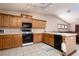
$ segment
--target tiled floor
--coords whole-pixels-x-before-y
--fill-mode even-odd
[[[15,48],[4,50],[0,50],[0,56],[61,56],[61,52],[55,49],[54,48],[47,45],[43,43],[37,43],[39,44],[35,44],[28,46],[21,47]],[[78,57],[79,53],[79,50],[74,54],[73,53],[74,57],[76,54]],[[79,49],[79,45],[78,48]]]

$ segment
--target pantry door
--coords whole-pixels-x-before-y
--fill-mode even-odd
[[[79,44],[79,25],[75,25],[75,31],[78,35],[76,37],[76,43]]]

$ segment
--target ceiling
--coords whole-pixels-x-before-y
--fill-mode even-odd
[[[62,19],[69,23],[76,22],[74,21],[79,20],[79,4],[77,3],[0,3],[0,10],[9,11],[16,11],[27,12],[38,13],[47,14],[54,15],[61,18]]]

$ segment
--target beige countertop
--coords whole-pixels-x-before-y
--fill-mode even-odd
[[[0,35],[9,35],[20,34],[30,34],[28,33],[37,34],[41,34],[45,32],[16,32],[12,33],[14,32],[10,32],[8,33],[0,33]]]
[[[51,34],[57,35],[68,36],[76,36],[78,34],[76,33],[60,33],[50,32],[46,32],[44,33]]]
[[[0,35],[7,35],[20,34],[26,34],[30,33],[37,34],[41,33],[52,34],[56,35],[69,36],[76,36],[78,34],[76,33],[62,33],[50,32],[9,32],[7,33],[0,33]]]

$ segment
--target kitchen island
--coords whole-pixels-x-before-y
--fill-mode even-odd
[[[55,48],[61,51],[62,53],[62,55],[69,55],[73,54],[76,50],[76,37],[77,33],[59,33],[49,32],[45,32],[45,34],[48,34],[54,36],[53,38],[54,42],[53,43]],[[58,38],[55,38],[56,37]],[[62,37],[62,38],[61,39],[61,37]],[[58,40],[58,41],[57,42],[57,40]],[[55,43],[55,41],[56,41],[56,42]],[[62,44],[63,43],[65,44]],[[56,46],[57,46],[57,47],[56,48]],[[64,53],[63,54],[63,52],[64,52]]]

